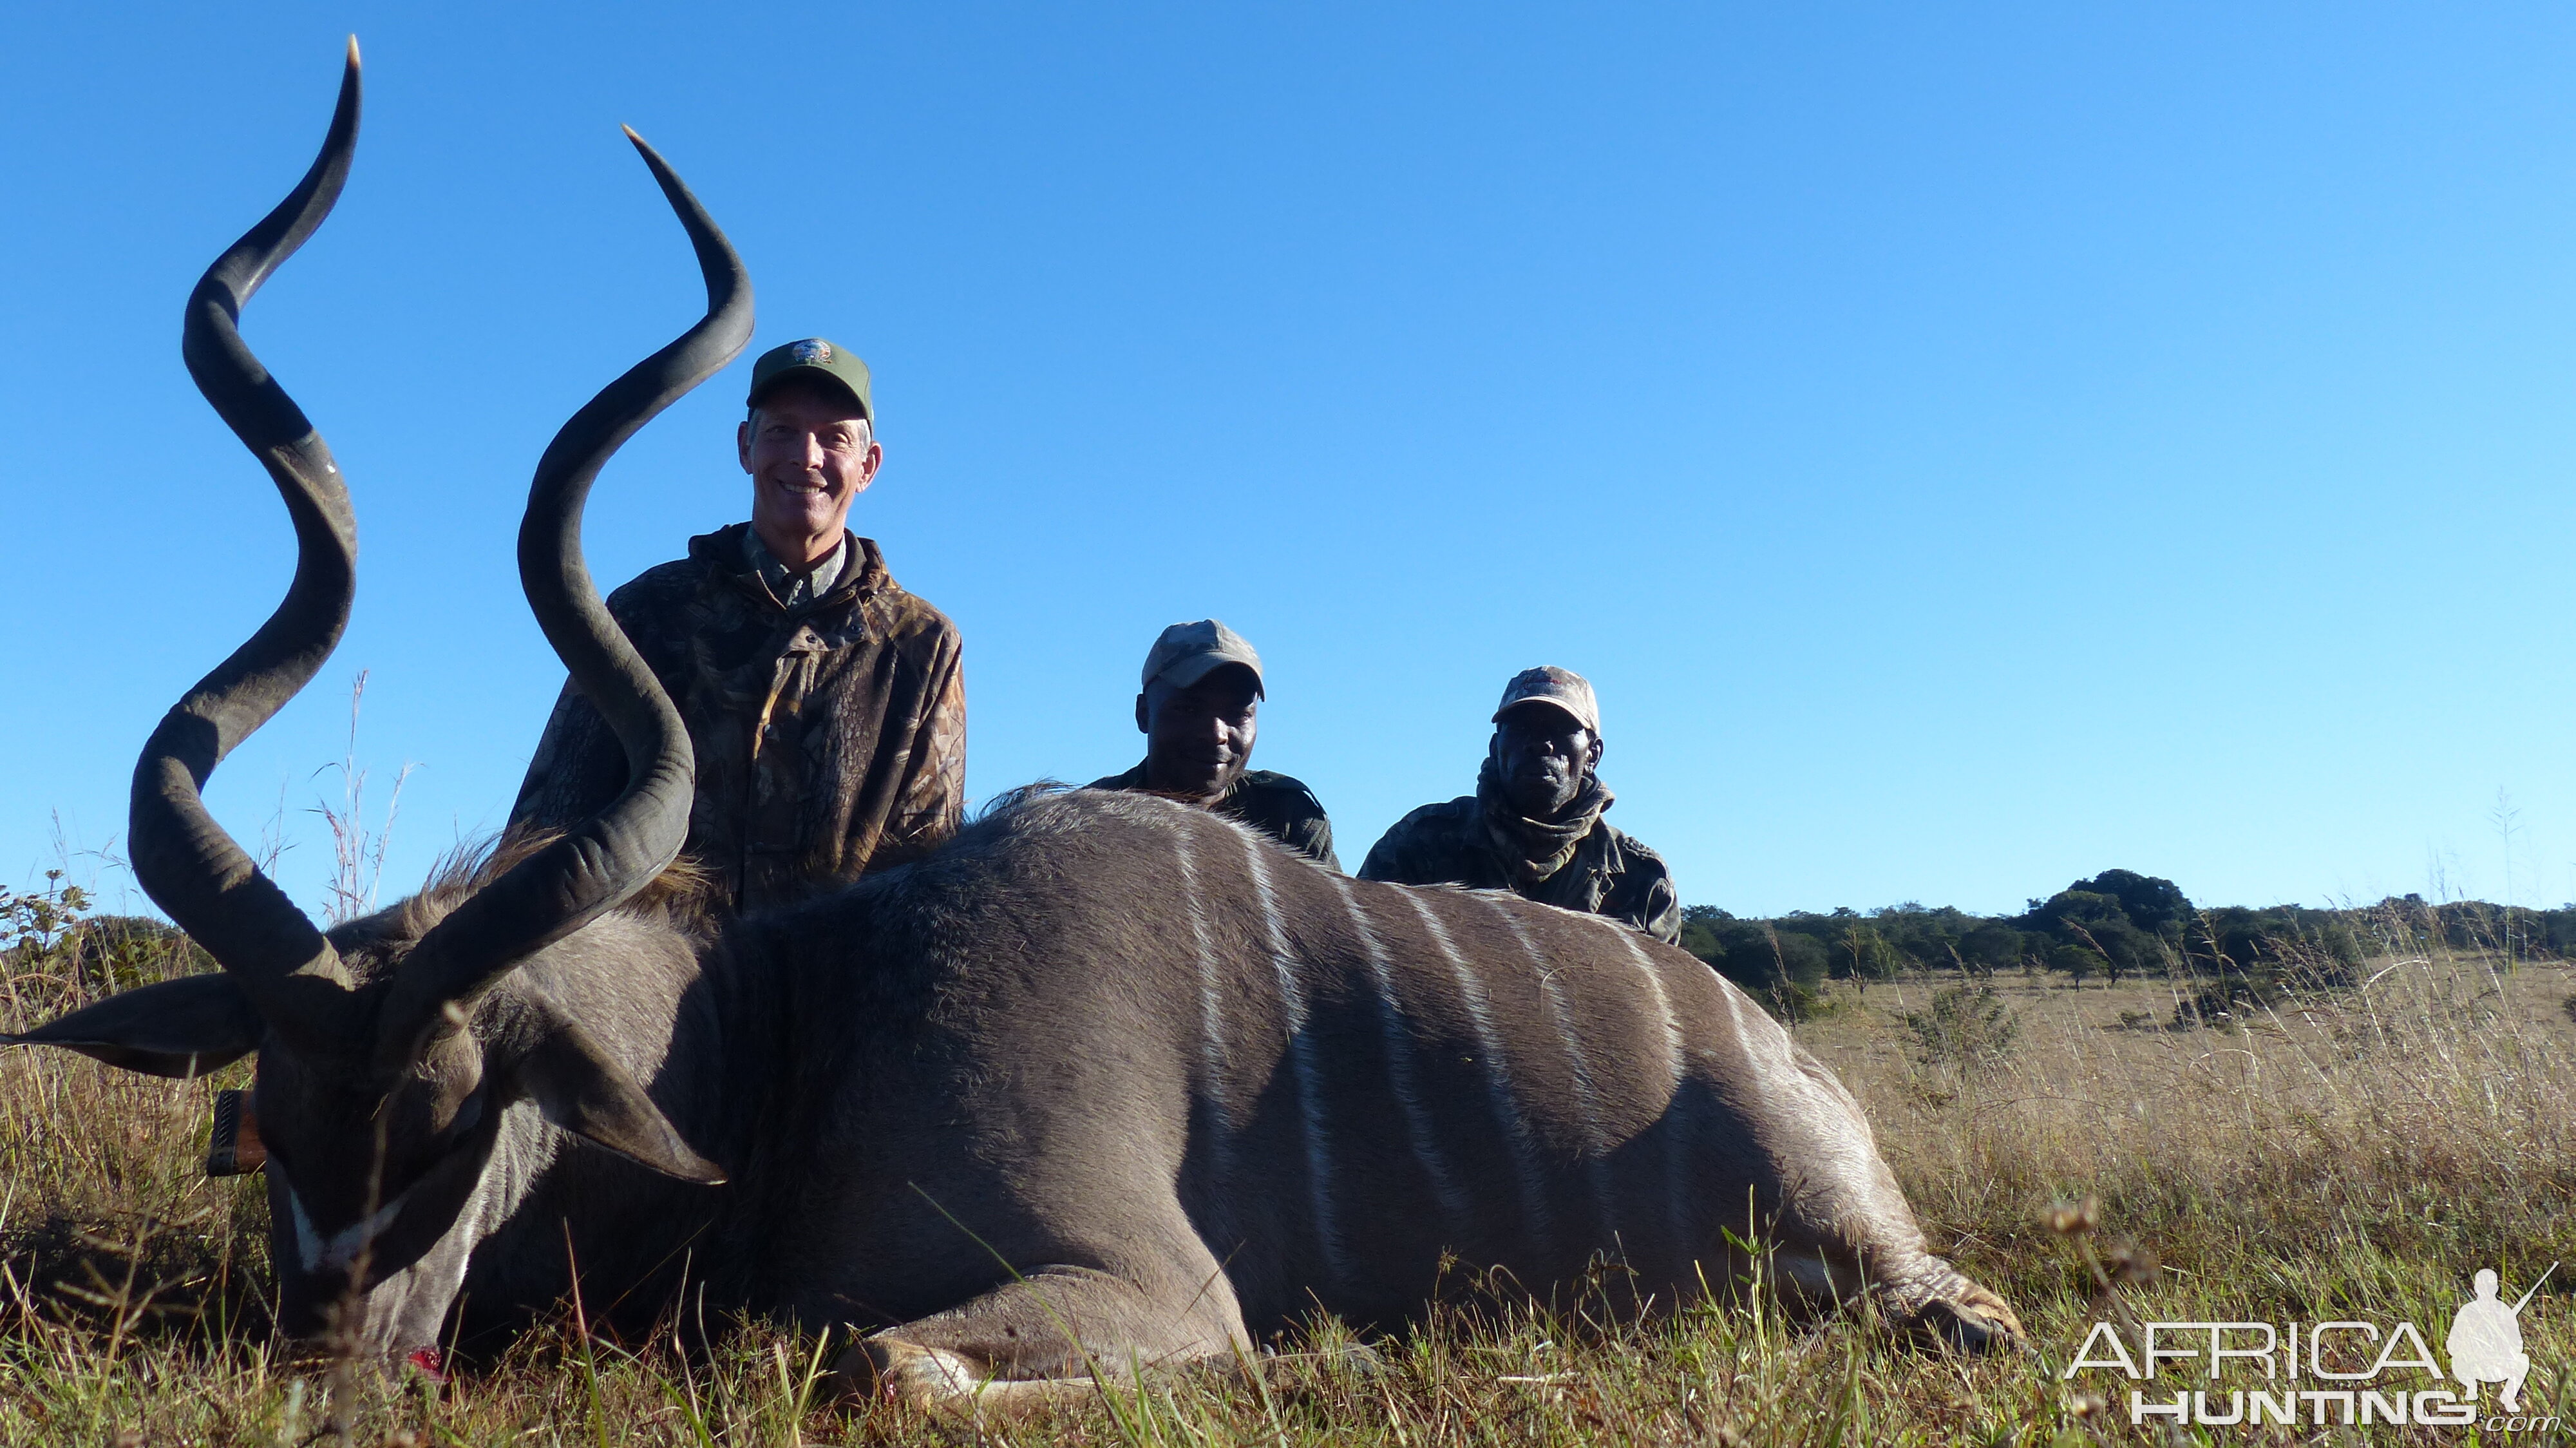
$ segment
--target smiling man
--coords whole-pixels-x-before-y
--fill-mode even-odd
[[[1209,619],[1168,626],[1148,652],[1136,705],[1136,727],[1147,736],[1147,758],[1129,771],[1093,782],[1092,788],[1154,792],[1204,807],[1236,820],[1337,871],[1329,820],[1314,793],[1294,777],[1247,768],[1257,731],[1257,711],[1265,692],[1260,659],[1250,644],[1220,621]]]
[[[964,709],[959,634],[945,615],[893,582],[876,541],[851,535],[845,525],[852,504],[881,466],[867,365],[830,342],[811,337],[766,352],[755,363],[737,455],[752,484],[751,519],[691,539],[686,558],[654,567],[611,594],[607,605],[652,667],[688,725],[696,755],[696,793],[686,850],[723,879],[739,911],[783,905],[850,881],[890,852],[909,855],[952,833],[963,807]],[[589,702],[568,682],[543,733],[511,819],[564,827],[591,816],[626,785],[625,754]]]
[[[1542,667],[1523,671],[1508,683],[1492,721],[1495,727],[1474,795],[1418,808],[1396,823],[1369,852],[1359,873],[1366,880],[1510,889],[1533,901],[1620,919],[1668,943],[1677,942],[1681,921],[1677,896],[1662,857],[1602,819],[1615,797],[1596,775],[1603,751],[1598,703],[1588,681],[1566,669]]]

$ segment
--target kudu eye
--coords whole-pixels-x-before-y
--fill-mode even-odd
[[[469,1134],[479,1123],[484,1113],[486,1093],[479,1087],[460,1106],[442,1133],[443,1140],[450,1144]]]

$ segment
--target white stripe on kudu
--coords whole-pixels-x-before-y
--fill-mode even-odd
[[[1531,1239],[1543,1242],[1549,1235],[1547,1203],[1537,1168],[1534,1137],[1513,1096],[1502,1046],[1493,1026],[1481,983],[1456,949],[1443,924],[1429,906],[1428,890],[1405,890],[1404,894],[1421,918],[1432,941],[1450,968],[1477,1039],[1481,1069],[1499,1122],[1511,1147],[1523,1218]]]
[[[1664,1038],[1669,1085],[1677,1089],[1682,1081],[1686,1065],[1683,1033],[1654,962],[1641,945],[1641,933],[1624,923],[1596,916],[1597,920],[1623,943],[1631,960],[1636,964],[1654,1001]]]
[[[1512,909],[1489,897],[1478,897],[1502,922],[1520,946],[1538,982],[1553,1025],[1566,1050],[1576,1107],[1582,1120],[1585,1167],[1602,1239],[1617,1241],[1617,1228],[1607,1156],[1610,1146],[1601,1127],[1599,1094],[1578,1028],[1553,969]]]
[[[299,1260],[306,1273],[317,1272],[324,1267],[341,1268],[351,1267],[397,1217],[407,1201],[407,1191],[382,1204],[371,1216],[326,1238],[319,1233],[301,1199],[290,1183],[288,1190],[291,1220]]]
[[[1313,1043],[1306,1031],[1307,1011],[1287,944],[1265,857],[1269,848],[1247,828],[1229,826],[1240,841],[1264,921],[1268,954],[1275,970],[1288,1031],[1288,1053],[1301,1119],[1309,1178],[1311,1209],[1330,1281],[1348,1281],[1334,1214],[1330,1149],[1317,1090]]]
[[[1436,1129],[1422,1105],[1414,1069],[1412,1033],[1396,993],[1381,946],[1358,903],[1347,876],[1331,876],[1359,938],[1379,1003],[1391,1088],[1400,1107],[1412,1151],[1428,1177],[1446,1219],[1444,1224],[1453,1234],[1469,1225],[1469,1204],[1438,1149]]]
[[[1186,909],[1197,968],[1202,1026],[1200,1046],[1201,1072],[1216,1131],[1211,1146],[1217,1181],[1231,1186],[1231,1134],[1236,1126],[1228,1097],[1221,1001],[1215,956],[1201,902],[1194,858],[1186,827],[1172,830],[1176,889]]]
[[[1638,932],[1624,923],[1603,918],[1602,925],[1619,937],[1646,981],[1657,1008],[1663,1032],[1670,1093],[1660,1120],[1653,1129],[1661,1129],[1665,1135],[1666,1206],[1669,1226],[1677,1243],[1687,1251],[1696,1247],[1688,1228],[1689,1187],[1688,1138],[1678,1115],[1685,1107],[1680,1091],[1686,1069],[1684,1037],[1654,961],[1643,948]]]
[[[1718,1068],[1749,1095],[1762,1101],[1774,1094],[1766,1089],[1766,1078],[1772,1068],[1769,1063],[1757,1062],[1755,1043],[1745,1021],[1744,1004],[1739,1001],[1740,991],[1722,977],[1718,982],[1718,995],[1735,1038],[1737,1057],[1733,1062],[1715,1062]]]

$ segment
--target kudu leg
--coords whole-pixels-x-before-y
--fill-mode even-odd
[[[1773,1287],[1792,1310],[1818,1319],[1871,1298],[1896,1327],[1971,1353],[1998,1352],[2024,1345],[2023,1330],[2015,1313],[2002,1298],[1924,1247],[1918,1233],[1891,1234],[1882,1224],[1811,1224],[1783,1221],[1765,1263]]]
[[[1895,1178],[1870,1141],[1868,1123],[1856,1099],[1829,1070],[1801,1051],[1794,1058],[1808,1089],[1804,1098],[1816,1113],[1841,1119],[1840,1139],[1862,1148],[1835,1153],[1821,1147],[1801,1156],[1801,1168],[1778,1225],[1780,1248],[1775,1260],[1780,1287],[1816,1308],[1848,1305],[1866,1291],[1900,1327],[1971,1352],[2000,1351],[2025,1345],[2024,1330],[2012,1308],[1998,1295],[1932,1252]]]
[[[1703,1238],[1694,1244],[1712,1288],[1714,1264],[1758,1268],[1765,1284],[1795,1310],[1820,1316],[1870,1301],[1899,1327],[1976,1352],[2022,1346],[2023,1328],[2008,1303],[1932,1252],[1856,1098],[1841,1081],[1736,987],[1706,970],[1673,969],[1660,975],[1691,1064],[1688,1080],[1667,1111],[1703,1172],[1695,1192],[1709,1213],[1697,1218]],[[1743,1263],[1730,1239],[1763,1243],[1761,1263]]]
[[[1035,1271],[953,1309],[875,1333],[854,1343],[834,1364],[845,1392],[891,1399],[933,1411],[1008,1416],[1091,1394],[1103,1379],[1130,1379],[1140,1369],[1176,1366],[1249,1352],[1249,1341],[1231,1288],[1210,1259],[1203,1279],[1192,1282],[1179,1272],[1152,1274],[1166,1284],[1156,1291],[1126,1277],[1087,1268],[1060,1267]]]

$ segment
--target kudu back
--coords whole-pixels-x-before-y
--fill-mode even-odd
[[[272,620],[165,718],[137,766],[131,840],[144,888],[224,969],[125,993],[4,1042],[64,1046],[135,1071],[192,1076],[253,1052],[285,1327],[396,1358],[433,1349],[459,1305],[503,1316],[547,1309],[579,1283],[595,1315],[753,1312],[862,1333],[841,1364],[853,1382],[934,1405],[1037,1402],[1094,1372],[1225,1355],[1319,1307],[1365,1324],[1402,1324],[1442,1291],[1505,1280],[1542,1295],[1608,1279],[1640,1307],[1670,1306],[1743,1281],[1758,1241],[1782,1290],[1819,1305],[1874,1294],[1895,1318],[1972,1348],[2020,1340],[2011,1309],[1929,1253],[1852,1097],[1763,1012],[1697,960],[1614,923],[1495,894],[1353,881],[1216,816],[1151,796],[1025,791],[933,853],[795,909],[735,920],[696,913],[675,859],[686,833],[693,756],[677,712],[603,607],[579,556],[578,523],[591,479],[625,437],[736,354],[750,333],[750,286],[725,239],[658,155],[635,141],[693,241],[709,292],[707,316],[576,414],[540,462],[520,540],[522,578],[546,635],[628,750],[630,787],[570,833],[508,837],[393,908],[322,934],[255,869],[198,798],[211,768],[319,670],[348,615],[355,545],[347,493],[324,445],[233,330],[247,296],[327,215],[354,148],[359,81],[354,46],[329,140],[298,191],[212,268],[190,303],[185,352],[202,389],[278,482],[300,538],[297,580]]]

